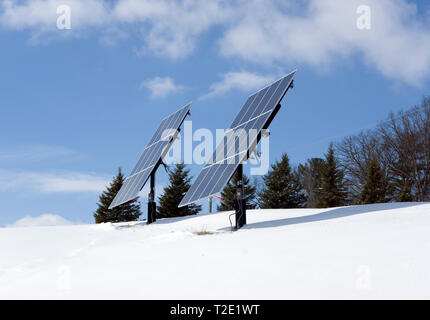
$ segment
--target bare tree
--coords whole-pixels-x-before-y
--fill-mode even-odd
[[[352,200],[357,198],[365,183],[369,165],[373,158],[377,161],[389,184],[388,195],[393,199],[400,201],[425,201],[430,200],[430,97],[423,99],[421,106],[414,107],[406,112],[401,112],[397,114],[391,114],[387,120],[380,122],[376,129],[360,133],[346,138],[336,145],[339,161],[344,171],[347,185]]]
[[[368,168],[372,160],[376,160],[385,174],[387,173],[386,165],[381,156],[382,146],[381,139],[378,133],[374,129],[357,135],[348,137],[336,145],[338,157],[340,164],[345,173],[345,179],[351,198],[356,200],[366,182],[368,169]]]
[[[404,189],[406,184],[410,186],[410,190],[413,200],[420,201],[424,201],[429,200],[430,192],[430,98],[424,98],[421,106],[413,108],[407,112],[401,112],[396,115],[391,114],[388,121],[381,123],[378,127],[378,131],[382,139],[382,143],[384,160],[388,165],[392,185],[397,193]]]

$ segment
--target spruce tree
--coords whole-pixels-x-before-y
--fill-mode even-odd
[[[185,169],[185,165],[181,163],[175,165],[174,170],[169,172],[169,186],[164,188],[164,194],[159,199],[159,205],[157,208],[157,214],[158,218],[162,218],[179,217],[197,214],[201,209],[200,205],[191,204],[185,207],[177,208],[180,202],[191,186],[191,177],[189,177],[189,170]]]
[[[128,202],[112,209],[108,209],[111,203],[122,186],[124,181],[124,177],[122,173],[120,167],[116,176],[107,188],[107,190],[102,193],[99,198],[98,207],[96,211],[93,215],[96,223],[111,222],[124,222],[137,220],[141,214],[140,210],[140,206],[138,202]]]
[[[217,206],[217,211],[228,211],[235,210],[234,202],[236,198],[236,188],[238,181],[238,176],[236,172],[233,176],[230,182],[226,185],[221,193],[221,197],[223,200],[219,206]],[[257,205],[256,202],[256,187],[251,183],[249,178],[245,175],[243,175],[243,179],[242,184],[243,182],[245,201],[247,209],[255,209]]]
[[[325,161],[324,168],[322,172],[322,182],[321,187],[318,193],[319,201],[318,207],[325,208],[335,207],[340,206],[344,204],[346,200],[346,192],[344,184],[344,172],[340,168],[337,160],[335,157],[334,151],[333,144],[330,144],[328,151],[325,157]]]
[[[370,163],[367,170],[367,177],[366,182],[360,194],[359,201],[360,204],[365,204],[382,203],[387,202],[387,183],[383,172],[377,160],[373,158]]]
[[[275,209],[280,208],[298,208],[303,207],[305,200],[303,191],[299,181],[299,177],[297,173],[293,171],[289,163],[289,159],[286,153],[281,156],[281,160],[272,165],[272,169],[263,178],[264,185],[263,189],[259,194],[259,204],[262,209],[271,208]]]
[[[304,189],[306,193],[306,208],[317,208],[320,201],[319,196],[319,191],[322,186],[322,178],[325,162],[322,158],[312,158],[307,161],[304,165],[300,164],[298,170],[300,178],[300,182]]]
[[[414,198],[412,194],[412,189],[411,187],[412,183],[406,179],[405,179],[401,182],[401,186],[400,189],[396,195],[395,199],[397,203],[398,202],[410,202],[414,201]]]

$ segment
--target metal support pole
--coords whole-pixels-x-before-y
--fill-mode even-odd
[[[212,209],[213,197],[209,197],[209,213],[212,213]]]
[[[148,196],[148,212],[147,223],[150,224],[156,221],[156,211],[155,192],[155,172],[153,172],[150,177],[150,192]]]
[[[240,164],[237,170],[238,180],[238,182],[236,188],[236,199],[235,203],[236,209],[236,229],[239,229],[246,225],[246,203],[244,194],[243,177],[243,164]]]

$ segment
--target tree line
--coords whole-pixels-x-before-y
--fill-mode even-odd
[[[251,209],[258,208],[325,208],[357,204],[368,204],[389,202],[430,201],[430,97],[425,97],[420,105],[396,114],[391,113],[387,119],[379,123],[376,128],[347,137],[335,144],[331,143],[324,157],[312,159],[293,167],[287,154],[283,153],[279,160],[272,164],[268,173],[260,179],[252,180],[244,174],[243,179],[247,208]],[[159,218],[193,215],[201,211],[201,206],[191,205],[181,208],[176,207],[190,187],[192,178],[184,164],[176,164],[169,174],[169,183],[159,201],[157,212]],[[94,216],[97,223],[111,221],[115,222],[136,220],[140,215],[140,207],[138,202],[127,203],[112,210],[107,209],[124,181],[124,177],[120,171],[108,188],[100,197],[97,210]],[[218,211],[234,210],[234,201],[236,193],[237,177],[235,174],[221,193],[221,203],[217,206]]]

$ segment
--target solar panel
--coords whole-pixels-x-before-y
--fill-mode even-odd
[[[153,171],[156,170],[161,161],[167,153],[178,133],[178,131],[190,109],[192,103],[189,103],[178,111],[163,119],[150,141],[144,150],[141,156],[130,174],[125,180],[121,188],[112,202],[109,208],[110,209],[135,199],[140,191],[143,187]]]
[[[214,195],[222,191],[224,187],[230,180],[240,163],[246,160],[251,147],[257,143],[258,136],[263,129],[267,129],[270,123],[278,110],[278,106],[290,87],[297,71],[293,72],[257,92],[249,97],[225,134],[224,138],[218,145],[212,156],[182,200],[179,207],[182,207]]]

